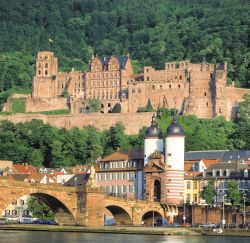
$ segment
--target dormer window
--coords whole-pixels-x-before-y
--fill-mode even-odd
[[[248,169],[245,169],[244,172],[244,177],[247,178],[248,176]]]

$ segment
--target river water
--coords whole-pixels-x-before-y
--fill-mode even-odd
[[[0,231],[0,242],[3,243],[79,243],[87,242],[108,243],[116,242],[123,243],[144,243],[142,242],[151,243],[165,243],[163,242],[172,243],[234,243],[250,243],[250,237],[236,237],[214,236],[165,236],[145,235],[123,234],[97,233],[91,233],[69,232],[43,232],[21,231]]]

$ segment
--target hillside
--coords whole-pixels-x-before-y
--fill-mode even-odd
[[[134,1],[128,0],[49,0],[45,1],[25,0],[0,0],[0,92],[14,86],[29,88],[33,74],[33,66],[36,52],[42,50],[53,50],[58,57],[61,70],[68,70],[73,67],[82,70],[86,69],[89,60],[93,54],[103,55],[131,53],[135,69],[138,73],[144,65],[151,65],[158,68],[162,67],[165,61],[190,59],[194,62],[199,62],[203,60],[214,63],[226,60],[229,65],[229,82],[235,80],[237,85],[243,87],[250,87],[250,73],[249,69],[250,57],[249,39],[250,5],[248,0],[138,0]]]

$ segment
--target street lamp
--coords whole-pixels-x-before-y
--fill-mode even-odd
[[[243,225],[245,226],[246,210],[245,207],[246,195],[244,192],[243,197]]]
[[[183,218],[184,226],[186,222],[186,218],[185,205],[185,201],[183,197],[183,210],[184,210],[183,214]]]
[[[154,209],[153,211],[153,229],[154,227]]]
[[[223,199],[223,210],[222,223],[222,228],[224,228],[225,222],[225,214],[224,210],[225,196],[227,196],[223,194],[222,201]]]

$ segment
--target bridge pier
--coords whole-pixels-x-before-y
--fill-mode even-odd
[[[78,221],[77,223],[84,226],[104,226],[104,206],[105,190],[99,187],[87,186],[84,188],[83,207],[85,209],[83,213],[83,218],[81,215],[79,219],[81,218],[81,222]]]

